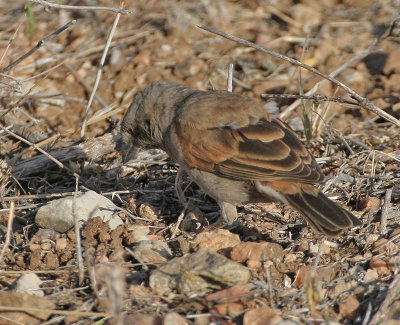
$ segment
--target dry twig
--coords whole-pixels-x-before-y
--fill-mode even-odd
[[[380,224],[379,230],[381,235],[385,235],[387,232],[387,221],[389,206],[390,205],[393,188],[388,188],[390,189],[387,189],[385,194],[384,203],[382,207],[381,219]]]
[[[38,147],[38,146],[27,141],[28,144],[31,145],[44,155],[38,155],[33,157],[16,163],[13,169],[13,174],[20,178],[48,169],[55,163],[61,168],[69,169],[61,162],[67,162],[71,160],[82,159],[95,160],[111,152],[115,151],[115,141],[114,137],[111,133],[107,133],[104,135],[93,139],[89,139],[80,144],[64,148],[54,150],[49,153]],[[9,131],[13,136],[15,134]],[[22,137],[16,136],[20,139]],[[1,125],[0,128],[4,129]]]
[[[337,97],[332,97],[320,95],[311,95],[313,96],[307,95],[287,94],[262,94],[261,97],[266,98],[274,98],[295,99],[307,99],[312,100],[316,102],[325,101],[329,101],[334,102],[343,103],[351,105],[355,105],[359,104],[355,101],[347,100],[343,98]]]
[[[119,12],[116,17],[108,38],[102,55],[94,86],[86,108],[84,114],[84,118],[81,129],[81,137],[84,138],[88,115],[90,109],[98,86],[100,81],[107,53],[117,26],[121,15]]]
[[[275,57],[308,70],[330,81],[337,86],[343,88],[347,92],[355,99],[357,100],[359,105],[366,109],[372,111],[386,120],[400,127],[400,121],[395,118],[381,109],[365,98],[360,95],[352,89],[336,79],[330,76],[323,73],[318,70],[295,59],[286,56],[274,51],[265,48],[256,44],[234,36],[230,35],[219,30],[215,28],[203,25],[196,25],[200,28],[214,34],[221,36],[225,38],[236,42],[242,45],[247,46],[268,54]]]
[[[82,253],[81,238],[80,227],[79,218],[79,214],[77,210],[76,209],[76,201],[78,189],[79,180],[76,176],[76,181],[75,190],[73,198],[72,209],[74,220],[75,241],[76,249],[76,254],[77,264],[79,272],[79,283],[81,286],[84,280],[84,267]]]
[[[53,3],[43,0],[29,0],[29,2],[44,5],[42,6],[49,7],[58,9],[79,10],[102,10],[114,12],[120,14],[130,14],[134,12],[131,10],[126,10],[122,8],[115,8],[100,6],[81,6],[65,5]]]
[[[233,90],[233,82],[232,84],[233,76],[233,66],[234,68],[233,64],[229,64],[228,69],[227,87],[227,91],[230,92],[234,91]]]
[[[32,147],[41,153],[46,157],[46,161],[48,159],[59,166],[61,168],[66,170],[72,174],[76,177],[80,176],[74,172],[69,168],[67,167],[53,156],[42,149],[35,144],[27,140],[11,131],[0,125],[0,128],[5,132],[19,140]]]
[[[14,208],[15,204],[16,203],[12,202],[10,204],[10,209],[8,221],[7,226],[7,230],[5,242],[0,254],[0,264],[2,263],[5,252],[8,247],[10,243],[11,239],[12,226],[14,217]]]
[[[72,25],[76,23],[76,20],[72,20],[48,36],[39,41],[36,46],[16,60],[0,71],[2,72],[6,72],[10,70],[35,52],[42,46],[51,40],[59,34],[67,29]]]

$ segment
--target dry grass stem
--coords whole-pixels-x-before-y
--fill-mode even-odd
[[[81,230],[79,218],[79,213],[76,208],[76,202],[79,183],[79,179],[80,178],[76,177],[75,192],[73,197],[72,210],[74,218],[75,241],[76,248],[76,252],[77,266],[79,271],[78,276],[79,274],[79,284],[82,285],[84,281],[84,265],[82,253],[81,236]]]
[[[16,203],[12,202],[10,204],[10,209],[7,223],[7,227],[6,238],[1,251],[0,254],[0,264],[4,263],[3,262],[4,255],[10,244],[11,240],[11,236],[13,223],[14,217],[14,210],[15,204]]]
[[[100,62],[99,67],[91,95],[88,102],[86,109],[85,108],[84,119],[81,128],[81,137],[84,138],[88,116],[89,111],[91,107],[94,97],[100,81],[106,57],[107,54],[110,47],[111,42],[117,26],[121,15],[122,14],[118,13],[115,18],[114,23],[109,34]]]
[[[28,0],[29,2],[38,4],[42,5],[46,7],[59,9],[76,10],[101,10],[114,12],[120,14],[124,14],[124,15],[133,13],[134,12],[130,10],[126,10],[122,8],[115,8],[100,6],[80,6],[66,5],[58,4],[50,2],[43,0]]]
[[[300,67],[308,70],[330,81],[337,86],[342,88],[358,101],[358,104],[364,108],[369,110],[380,116],[386,120],[400,127],[400,121],[395,118],[378,107],[372,103],[367,99],[361,96],[351,88],[334,78],[329,75],[322,73],[316,69],[297,60],[286,56],[274,51],[265,48],[256,44],[234,36],[225,33],[215,28],[203,25],[197,25],[198,27],[207,31],[223,37],[236,42],[245,46],[251,47],[275,57],[284,60]],[[305,95],[309,95],[308,93]]]
[[[3,73],[9,71],[17,65],[37,51],[40,47],[44,45],[62,32],[69,28],[71,26],[76,23],[76,20],[72,20],[51,34],[39,41],[36,46],[23,55],[19,58],[0,71],[3,72]]]
[[[232,92],[233,90],[233,69],[234,65],[230,63],[228,66],[228,71],[227,86],[227,90],[228,92]]]
[[[389,208],[391,201],[392,194],[393,190],[393,188],[388,188],[390,189],[387,189],[385,194],[384,203],[382,207],[382,210],[380,224],[380,233],[381,235],[385,235],[387,232],[387,220]]]

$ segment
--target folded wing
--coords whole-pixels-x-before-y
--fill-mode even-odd
[[[307,183],[317,183],[323,181],[323,175],[315,160],[304,145],[290,128],[279,120],[272,120],[263,108],[257,103],[249,98],[240,95],[223,92],[218,92],[218,96],[213,95],[214,101],[210,100],[209,93],[204,93],[193,99],[196,105],[187,102],[172,126],[177,134],[184,153],[184,160],[190,167],[208,171],[226,177],[237,180],[270,181],[280,180]],[[221,107],[221,103],[225,104]]]

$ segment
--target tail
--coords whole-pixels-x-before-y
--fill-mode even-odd
[[[309,193],[303,189],[295,194],[284,194],[284,196],[290,205],[297,209],[301,213],[314,229],[329,236],[335,236],[341,233],[343,229],[361,225],[361,221],[358,219],[351,213],[342,208],[329,199],[322,193],[319,191],[313,191]]]

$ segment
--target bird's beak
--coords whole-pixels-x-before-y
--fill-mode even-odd
[[[121,147],[122,157],[122,161],[124,164],[131,160],[136,158],[138,152],[138,148],[131,143],[126,143],[128,144],[123,144]]]

